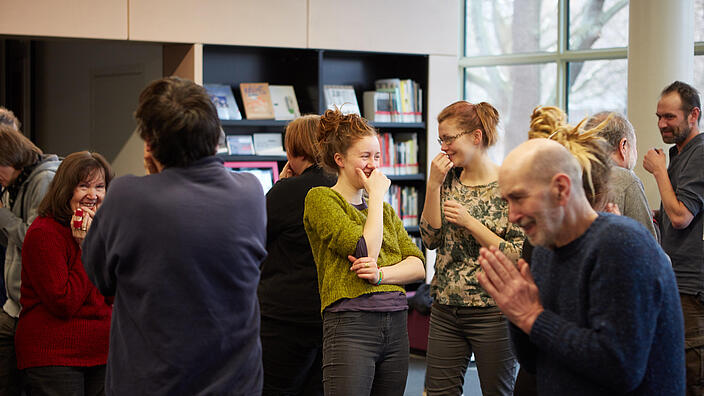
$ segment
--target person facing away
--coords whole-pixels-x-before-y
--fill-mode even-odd
[[[39,216],[28,229],[22,251],[21,311],[15,338],[18,367],[22,372],[25,391],[30,395],[103,395],[113,298],[105,298],[89,280],[81,261],[81,244],[93,217],[101,205],[113,175],[108,163],[100,154],[83,151],[68,155],[59,167],[47,193],[39,206]]]
[[[660,230],[662,247],[669,256],[677,279],[685,324],[685,344],[687,367],[687,395],[704,395],[704,374],[701,369],[704,365],[704,238],[704,214],[704,137],[700,132],[701,102],[698,90],[683,82],[675,81],[663,90],[657,104],[658,127],[664,144],[674,144],[669,150],[669,166],[662,149],[649,149],[643,160],[643,167],[654,176],[660,194],[661,204],[657,219]]]
[[[584,126],[587,131],[602,126],[598,133],[607,141],[610,152],[610,159],[615,166],[611,168],[611,175],[609,181],[610,190],[609,194],[610,202],[616,205],[622,215],[632,218],[642,224],[652,234],[654,238],[658,239],[653,222],[651,211],[642,182],[633,171],[638,158],[636,135],[632,125],[623,115],[613,112],[604,111],[595,114],[589,118]]]
[[[83,244],[83,262],[89,277],[105,296],[115,296],[106,379],[106,394],[221,394],[256,395],[261,393],[263,377],[259,336],[260,315],[256,294],[260,264],[265,255],[266,219],[264,194],[257,179],[249,174],[235,174],[224,168],[222,160],[214,155],[221,128],[217,113],[204,88],[188,80],[170,77],[151,82],[141,93],[135,115],[140,136],[144,141],[144,158],[149,174],[143,177],[126,176],[115,179],[101,209],[96,215]]]
[[[0,313],[0,394],[20,395],[20,374],[17,369],[14,337],[18,318],[21,310],[20,294],[22,258],[22,246],[27,230],[38,215],[38,208],[48,189],[60,162],[56,155],[45,154],[20,132],[16,128],[20,124],[8,110],[0,107],[0,164],[0,184],[3,188],[0,204],[0,243],[5,247],[3,277],[5,286],[1,292],[7,297]]]
[[[319,162],[327,171],[338,173],[337,181],[333,187],[315,187],[308,192],[305,200],[304,223],[317,269],[323,328],[323,386],[326,395],[403,395],[407,378],[409,358],[409,344],[407,328],[407,300],[402,285],[423,279],[425,272],[422,253],[405,231],[401,220],[383,198],[391,182],[378,168],[380,163],[380,145],[376,131],[363,118],[355,114],[344,115],[337,109],[326,111],[321,117],[317,138],[320,153]]]
[[[287,125],[284,139],[288,161],[281,172],[279,180],[266,195],[267,209],[267,256],[262,265],[258,294],[261,311],[261,335],[264,376],[263,395],[322,395],[322,327],[316,268],[310,245],[303,224],[304,207],[306,194],[313,187],[334,185],[335,180],[316,163],[317,153],[316,136],[320,123],[320,115],[306,115],[293,120]]]
[[[528,239],[536,246],[530,266],[522,259],[516,264],[494,247],[482,248],[480,262],[483,270],[477,278],[511,322],[510,328],[520,364],[530,367],[537,375],[537,390],[540,395],[683,395],[685,386],[682,315],[673,271],[667,257],[643,226],[628,217],[595,212],[586,197],[582,184],[581,168],[576,158],[559,143],[546,139],[532,139],[520,145],[507,156],[500,170],[499,181],[502,196],[508,201],[510,220],[523,228]]]
[[[421,237],[428,248],[437,250],[435,274],[431,283],[431,294],[434,300],[431,309],[425,384],[428,395],[462,395],[464,378],[470,357],[474,353],[483,395],[510,395],[513,390],[517,366],[504,316],[490,297],[480,286],[476,278],[480,246],[497,245],[515,260],[519,257],[524,236],[521,230],[508,221],[508,207],[501,199],[498,187],[498,166],[489,159],[487,149],[497,141],[498,111],[488,103],[472,104],[463,100],[447,106],[438,116],[438,137],[442,152],[437,154],[432,161],[421,220]]]

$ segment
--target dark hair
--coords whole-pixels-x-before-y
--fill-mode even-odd
[[[184,167],[199,159],[215,154],[221,128],[217,112],[205,89],[191,81],[174,77],[168,77],[151,82],[140,94],[138,107],[135,113],[140,136],[149,146],[155,159],[166,167],[176,166]]]
[[[675,81],[664,89],[661,94],[661,97],[667,94],[675,92],[678,94],[681,100],[681,109],[684,113],[686,118],[696,106],[700,110],[697,122],[701,121],[701,105],[699,93],[695,88],[688,84],[680,81]]]
[[[11,110],[7,109],[4,107],[0,106],[0,125],[7,125],[13,127],[13,129],[18,130],[20,129],[21,124],[20,122]]]
[[[320,119],[320,126],[317,134],[318,150],[319,154],[317,163],[329,172],[338,173],[338,166],[333,156],[337,153],[345,154],[352,144],[364,137],[377,135],[376,130],[370,126],[367,120],[356,114],[351,114],[345,115],[338,109],[327,109]]]
[[[302,157],[311,163],[315,163],[318,157],[318,151],[316,143],[316,134],[320,126],[320,122],[321,116],[317,115],[304,115],[293,120],[287,125],[285,133],[285,144],[286,150],[292,157]]]
[[[499,113],[491,104],[484,102],[473,104],[466,101],[457,101],[444,108],[437,117],[438,123],[450,120],[454,121],[460,130],[470,132],[479,128],[482,132],[482,146],[487,147],[491,146],[496,142],[498,137],[497,126],[499,122]]]
[[[0,166],[10,166],[17,170],[20,170],[37,162],[42,154],[42,151],[20,132],[16,130],[12,126],[4,124],[0,124]]]
[[[618,150],[620,141],[625,137],[630,145],[634,144],[635,136],[635,132],[631,123],[622,115],[616,112],[603,111],[595,114],[587,120],[584,126],[585,131],[601,127],[599,131],[599,135],[606,139],[610,147],[610,154]]]
[[[70,202],[73,196],[75,188],[83,181],[88,180],[97,171],[101,172],[104,176],[106,189],[107,189],[114,175],[109,164],[103,156],[98,153],[85,151],[71,153],[61,162],[45,196],[39,206],[38,210],[39,216],[48,216],[52,217],[61,224],[68,226],[73,213],[70,206]]]

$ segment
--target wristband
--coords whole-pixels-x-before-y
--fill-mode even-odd
[[[379,268],[379,278],[377,284],[376,282],[376,286],[379,286],[380,285],[383,278],[383,272],[381,268]]]

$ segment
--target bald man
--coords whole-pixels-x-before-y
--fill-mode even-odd
[[[511,322],[512,339],[521,365],[536,373],[538,394],[544,395],[602,395],[606,394],[683,395],[685,386],[682,315],[673,271],[665,254],[655,243],[646,229],[630,218],[595,212],[588,202],[582,187],[581,169],[575,158],[559,143],[544,139],[533,139],[522,144],[508,155],[499,172],[500,191],[509,204],[509,220],[522,227],[531,243],[536,246],[531,259],[531,268],[521,259],[516,265],[495,248],[481,250],[480,263],[484,271],[477,278]]]

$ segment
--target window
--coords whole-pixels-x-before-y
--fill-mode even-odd
[[[694,0],[694,12],[695,10],[694,25],[695,54],[694,61],[694,79],[693,83],[700,93],[700,97],[704,91],[704,0]]]
[[[500,111],[501,121],[499,146],[491,154],[499,162],[507,152],[527,138],[528,120],[533,108],[539,105],[556,105],[567,110],[571,124],[578,122],[585,116],[601,110],[616,110],[626,113],[627,84],[628,0],[465,0],[464,53],[459,65],[464,69],[463,97],[470,102],[488,101]]]

